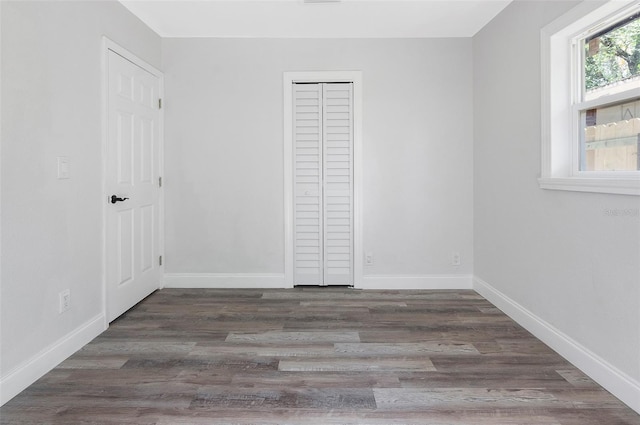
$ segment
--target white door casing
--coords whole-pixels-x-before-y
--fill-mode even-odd
[[[361,206],[362,156],[362,73],[358,71],[333,71],[329,72],[285,72],[284,79],[285,251],[285,285],[290,288],[295,284],[350,285],[361,288],[363,267]]]
[[[147,70],[144,62],[134,63],[135,58],[128,54],[126,58],[111,49],[107,49],[107,79],[106,83],[107,109],[105,191],[105,273],[107,318],[109,323],[159,287],[161,278],[160,251],[161,212],[160,185],[161,122],[160,105],[161,76],[155,69]],[[111,197],[115,196],[126,200],[113,203]]]

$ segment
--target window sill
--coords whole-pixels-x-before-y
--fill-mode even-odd
[[[541,189],[602,193],[640,196],[640,180],[636,179],[622,179],[618,178],[614,179],[598,178],[566,177],[548,177],[546,178],[539,178],[538,181]]]

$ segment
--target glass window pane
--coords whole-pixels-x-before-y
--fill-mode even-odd
[[[585,80],[585,92],[587,99],[597,96],[597,92],[620,85],[635,84],[640,84],[640,14],[636,14],[611,27],[586,38],[584,46],[585,50],[584,60]]]
[[[640,142],[640,98],[629,101],[582,111],[580,120],[582,124],[580,166],[580,171],[633,171],[640,170],[640,163],[638,153],[638,149]]]

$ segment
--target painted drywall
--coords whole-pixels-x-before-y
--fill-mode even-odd
[[[640,380],[640,198],[633,196],[543,190],[539,188],[541,118],[540,29],[576,4],[572,2],[522,2],[513,3],[474,37],[474,244],[476,276],[636,382]]]
[[[166,94],[165,124],[166,273],[284,273],[283,150],[283,71],[359,70],[363,72],[363,200],[364,251],[374,255],[374,265],[365,267],[365,275],[428,275],[471,274],[472,266],[472,79],[470,39],[343,40],[225,39],[163,39],[163,66]],[[462,266],[451,267],[451,253],[461,253]]]
[[[103,307],[102,280],[102,90],[102,35],[107,36],[156,66],[160,66],[161,48],[160,38],[117,2],[3,2],[1,20],[2,84],[2,128],[1,191],[2,195],[1,356],[0,370],[3,379],[102,313]],[[70,179],[57,180],[57,156],[68,156]],[[58,314],[58,293],[70,288],[71,308],[63,314]]]

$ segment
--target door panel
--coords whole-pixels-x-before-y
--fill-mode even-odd
[[[118,286],[122,285],[132,280],[134,274],[133,265],[133,244],[134,246],[133,225],[134,219],[133,214],[133,210],[129,209],[124,209],[117,212],[117,220],[118,226],[117,231],[118,243],[117,248],[118,248],[116,260],[118,267],[118,274],[119,278],[117,282]]]
[[[155,228],[155,210],[154,205],[146,205],[140,207],[141,227],[140,225],[141,237],[140,253],[141,263],[141,272],[147,272],[152,268],[156,260],[154,257],[155,252],[154,248],[155,236],[154,232]]]
[[[293,178],[294,186],[294,283],[301,284],[319,285],[323,283],[322,252],[322,205],[321,201],[322,189],[322,171],[321,167],[322,137],[321,131],[322,105],[322,96],[321,87],[314,85],[296,85],[293,92],[294,98],[294,174]]]
[[[106,214],[106,271],[108,320],[112,321],[128,309],[159,287],[160,278],[159,253],[159,189],[158,185],[159,155],[159,133],[160,117],[158,105],[160,82],[158,78],[114,52],[108,51],[108,126],[106,187],[108,196]],[[111,195],[128,199],[114,204],[110,202]]]
[[[324,189],[323,196],[325,216],[325,223],[324,234],[325,239],[324,258],[324,283],[328,285],[348,285],[353,284],[353,164],[352,95],[352,84],[323,84],[324,113],[323,122],[325,139],[323,156],[324,172]]]
[[[132,165],[134,128],[134,116],[130,113],[120,110],[115,111],[117,124],[115,140],[117,150],[116,155],[117,179],[117,183],[123,185],[131,184],[132,180]]]

